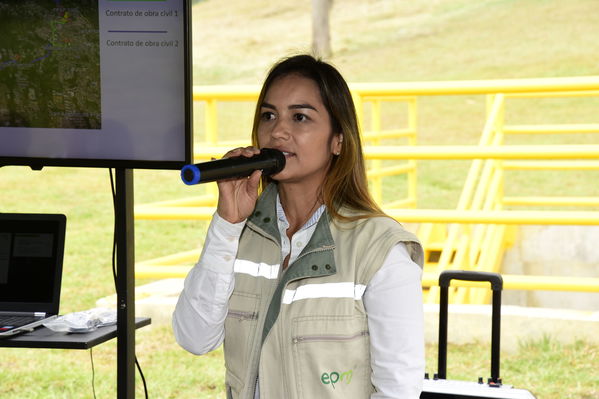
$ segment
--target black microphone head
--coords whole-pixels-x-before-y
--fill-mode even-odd
[[[267,176],[278,173],[284,169],[286,162],[285,156],[282,151],[276,149],[268,148],[262,148],[259,156],[265,159],[272,160],[272,166],[264,168],[262,172],[263,176]]]

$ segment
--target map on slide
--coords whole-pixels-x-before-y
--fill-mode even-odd
[[[101,129],[100,48],[99,38],[98,0],[0,0],[0,127]]]

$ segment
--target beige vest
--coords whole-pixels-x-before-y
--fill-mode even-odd
[[[310,241],[294,263],[282,271],[281,247],[276,215],[276,184],[270,184],[259,199],[253,214],[248,220],[241,237],[235,268],[235,289],[229,301],[229,310],[225,325],[224,349],[225,353],[227,398],[253,399],[257,378],[259,374],[261,399],[324,399],[328,398],[367,399],[374,390],[370,380],[370,346],[366,312],[361,298],[372,276],[379,270],[391,246],[404,241],[413,260],[422,266],[422,249],[416,238],[392,219],[383,217],[370,218],[348,223],[331,223],[327,211],[323,214]]]

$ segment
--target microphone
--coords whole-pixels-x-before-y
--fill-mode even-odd
[[[240,156],[216,160],[195,164],[185,165],[181,170],[181,177],[184,183],[188,185],[210,182],[223,179],[247,177],[255,170],[262,170],[263,177],[280,172],[285,166],[286,160],[284,154],[279,150],[267,148],[262,148],[260,153],[251,157]]]

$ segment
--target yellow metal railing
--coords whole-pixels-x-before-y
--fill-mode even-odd
[[[365,111],[365,104],[370,104],[370,130],[365,130],[362,136],[364,144],[376,147],[384,147],[384,141],[391,139],[407,139],[407,146],[415,146],[417,137],[417,99],[413,97],[397,96],[392,94],[384,95],[380,94],[374,95],[366,95],[355,90],[353,95],[360,123],[364,127]],[[417,197],[416,164],[416,160],[410,159],[404,163],[384,167],[382,159],[371,157],[367,173],[369,184],[369,188],[374,200],[382,206],[388,209],[408,207],[416,207]],[[385,129],[382,122],[382,107],[385,103],[390,104],[403,103],[407,105],[407,126],[403,128]],[[383,177],[400,175],[407,174],[407,197],[384,203],[383,198]]]
[[[504,170],[599,170],[599,145],[504,145],[505,135],[541,134],[598,133],[599,125],[591,123],[559,125],[542,124],[530,125],[504,125],[505,103],[513,98],[566,97],[599,97],[599,77],[536,79],[455,82],[432,82],[355,84],[351,86],[363,132],[365,157],[368,161],[368,175],[373,197],[380,203],[388,214],[400,221],[419,224],[419,235],[428,253],[423,282],[423,287],[431,287],[428,301],[435,297],[436,277],[441,270],[451,268],[498,271],[504,250],[513,240],[513,226],[531,224],[599,225],[599,211],[523,211],[502,209],[507,205],[532,205],[563,204],[583,206],[597,206],[599,200],[591,197],[512,197],[504,195]],[[487,95],[487,117],[478,145],[416,146],[418,97],[439,95]],[[473,160],[456,209],[405,209],[416,207],[416,160]],[[226,142],[218,137],[219,106],[229,102],[256,102],[259,87],[251,86],[194,87],[194,101],[204,103],[205,134],[203,144],[196,146],[195,158],[199,161],[221,156],[228,148],[248,142]],[[214,188],[206,196],[136,206],[136,219],[194,219],[209,220],[215,209],[215,192]],[[599,289],[599,279],[589,278],[578,279],[544,276],[505,276],[505,289],[547,289],[595,292]],[[136,264],[136,275],[155,278],[183,276],[199,256],[199,249]],[[407,197],[383,203],[381,178],[406,174]],[[382,122],[386,104],[394,106],[393,111],[406,113],[407,126],[388,128]],[[466,286],[454,290],[452,297],[457,302],[484,302],[485,298],[473,292]],[[398,145],[397,140],[407,140],[407,145]],[[407,112],[396,106],[407,106]],[[391,166],[386,162],[396,162]]]

